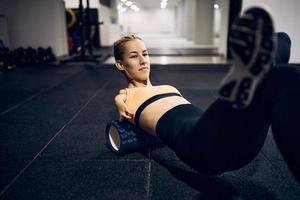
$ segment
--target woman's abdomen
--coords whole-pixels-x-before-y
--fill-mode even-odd
[[[189,104],[191,103],[184,98],[179,96],[169,96],[171,97],[166,97],[158,100],[147,106],[142,112],[140,118],[140,127],[144,130],[151,134],[156,135],[155,131],[157,123],[161,116],[171,109],[179,105],[185,104]]]

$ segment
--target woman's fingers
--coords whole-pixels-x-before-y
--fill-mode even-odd
[[[125,113],[129,115],[133,115],[132,111],[131,113],[127,108],[125,111]]]
[[[131,119],[132,117],[129,115],[125,115],[123,116],[127,119]]]
[[[132,119],[133,115],[134,114],[128,113],[124,112],[126,113],[121,113],[120,116],[119,120],[122,121],[124,119]]]
[[[133,113],[127,112],[126,111],[126,115],[132,118],[133,117]]]

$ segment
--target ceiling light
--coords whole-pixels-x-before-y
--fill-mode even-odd
[[[118,10],[122,9],[122,4],[118,4],[117,9],[120,9]]]
[[[132,5],[130,8],[136,12],[138,12],[140,10],[136,5]]]
[[[128,1],[126,0],[120,0],[120,1],[125,3],[126,2]]]
[[[129,1],[128,2],[127,0],[126,5],[129,6],[133,5],[133,2]]]
[[[218,4],[214,4],[214,8],[217,9],[219,9],[219,5]]]
[[[167,4],[166,2],[164,3],[163,1],[160,5],[161,8],[166,8]]]
[[[138,7],[136,5],[132,5],[130,8],[133,10],[137,9]]]

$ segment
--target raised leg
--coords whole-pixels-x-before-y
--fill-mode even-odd
[[[173,148],[179,157],[193,168],[201,172],[209,174],[217,174],[243,167],[255,157],[263,146],[267,133],[265,128],[269,126],[270,118],[263,91],[264,87],[260,84],[269,70],[269,65],[273,58],[275,44],[272,21],[267,12],[260,8],[251,8],[235,22],[230,33],[230,48],[233,54],[233,66],[229,73],[224,78],[220,91],[221,98],[216,100],[200,117],[195,108],[187,107],[188,108],[180,107],[170,111],[159,121],[157,135],[166,143]]]
[[[271,106],[270,114],[271,118],[271,125],[273,132],[274,138],[281,152],[289,167],[293,173],[300,184],[300,115],[300,67],[278,67],[271,71],[266,81],[266,87],[269,88],[266,92],[269,97],[269,101]]]
[[[274,56],[275,48],[275,38],[272,19],[266,11],[260,8],[250,8],[241,17],[236,20],[231,29],[229,40],[229,47],[233,56],[233,66],[229,72],[224,78],[221,84],[221,88],[219,92],[221,98],[233,102],[233,106],[236,108],[243,108],[248,106],[251,102],[258,84],[269,70],[272,61]]]

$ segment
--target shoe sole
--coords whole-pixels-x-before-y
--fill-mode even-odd
[[[270,65],[274,57],[276,42],[272,20],[269,14],[261,8],[250,8],[240,17],[233,23],[229,39],[229,48],[233,57],[233,66],[225,77],[223,78],[219,92],[221,98],[231,102],[234,108],[245,108],[249,106],[254,95],[256,87],[263,77],[269,71]]]

